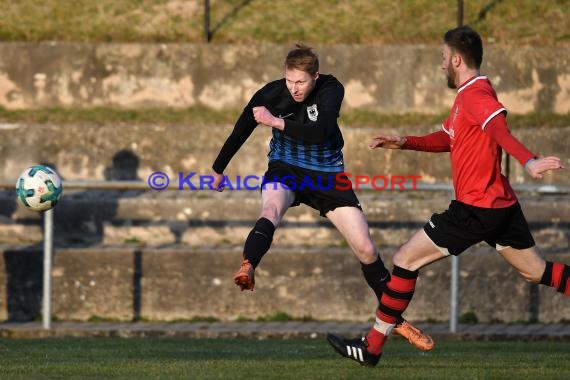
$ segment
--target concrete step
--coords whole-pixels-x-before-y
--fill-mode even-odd
[[[362,277],[359,263],[348,248],[273,249],[266,255],[256,271],[255,292],[240,292],[231,280],[241,261],[241,249],[173,246],[163,248],[123,247],[56,248],[52,272],[53,283],[52,294],[54,318],[59,321],[85,321],[89,320],[126,321],[136,320],[159,321],[186,321],[213,318],[222,321],[233,321],[242,318],[256,319],[284,312],[295,318],[309,318],[324,321],[370,321],[378,302]],[[460,314],[473,313],[480,322],[516,322],[534,320],[545,323],[560,322],[570,316],[570,304],[565,297],[544,286],[533,289],[490,247],[480,246],[471,249],[461,256],[459,286]],[[38,318],[41,309],[43,268],[41,247],[16,248],[8,246],[0,247],[0,309],[0,320],[32,320]],[[447,321],[449,317],[450,279],[450,261],[443,260],[422,269],[414,299],[406,313],[408,319],[421,321]],[[563,253],[545,253],[549,260],[570,263],[570,250]],[[384,262],[390,269],[392,255],[397,247],[386,247],[383,251]]]
[[[344,336],[358,336],[366,334],[371,326],[371,322],[338,322],[304,321],[267,322],[251,321],[241,321],[239,322],[121,322],[53,322],[49,330],[43,328],[40,322],[0,323],[0,338],[12,338],[83,337],[149,337],[224,338],[287,339],[295,338],[316,339],[324,339],[328,332]],[[458,324],[456,333],[449,332],[449,323],[433,323],[421,322],[414,324],[432,336],[437,342],[441,340],[484,340],[535,341],[539,340],[570,341],[570,324],[559,323],[537,324],[505,324],[501,323],[485,324]],[[396,334],[389,339],[404,339]]]

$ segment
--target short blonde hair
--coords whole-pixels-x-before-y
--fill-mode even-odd
[[[319,62],[317,54],[313,52],[312,48],[307,46],[303,44],[296,44],[296,48],[290,51],[287,55],[285,62],[285,69],[295,69],[307,72],[308,73],[313,76],[319,71]]]

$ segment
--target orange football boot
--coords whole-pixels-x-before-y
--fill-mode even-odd
[[[425,333],[420,329],[412,325],[404,319],[402,322],[398,324],[394,327],[393,332],[402,336],[408,340],[410,344],[423,351],[428,351],[433,349],[435,345],[434,341],[431,336]]]
[[[239,269],[234,276],[234,283],[240,287],[242,292],[244,290],[249,290],[253,291],[255,283],[254,274],[254,269],[251,263],[245,258]]]

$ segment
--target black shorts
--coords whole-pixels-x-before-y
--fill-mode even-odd
[[[328,212],[340,207],[355,207],[362,210],[360,203],[353,190],[348,177],[342,173],[330,172],[324,172],[306,169],[287,164],[279,161],[269,163],[267,172],[264,175],[261,187],[261,191],[279,186],[294,192],[295,199],[291,207],[297,206],[302,203],[307,205],[319,211],[321,216],[325,217]]]
[[[524,215],[518,202],[511,206],[504,208],[496,209],[482,208],[469,205],[454,200],[445,212],[432,215],[430,219],[423,227],[429,238],[439,247],[447,249],[451,255],[458,255],[474,244],[484,241],[495,248],[510,247],[517,249],[525,249],[533,247],[535,243]]]

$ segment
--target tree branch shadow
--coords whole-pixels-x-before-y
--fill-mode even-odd
[[[476,21],[475,19],[475,24],[477,24],[483,21],[486,17],[489,12],[497,5],[503,1],[504,0],[493,0],[481,9],[478,14]]]
[[[234,17],[245,7],[252,1],[250,0],[243,0],[238,4],[228,13],[215,25],[211,29],[208,33],[209,35],[209,39],[212,39],[219,29],[227,23]]]

